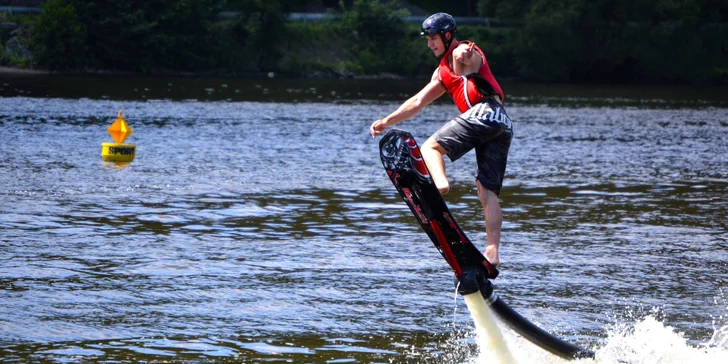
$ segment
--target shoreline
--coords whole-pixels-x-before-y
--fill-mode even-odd
[[[219,77],[249,79],[354,79],[367,80],[367,79],[378,80],[389,79],[394,80],[423,79],[427,77],[423,75],[402,75],[390,73],[384,73],[373,75],[356,75],[349,73],[343,73],[331,71],[327,72],[323,71],[314,71],[307,74],[295,74],[271,71],[265,72],[230,73],[222,72],[187,72],[163,71],[148,73],[125,71],[92,70],[82,71],[56,71],[21,68],[6,66],[0,66],[0,76],[29,75],[70,76],[116,76],[121,77],[125,76],[146,77],[208,77],[212,78]]]
[[[305,74],[296,74],[280,72],[253,72],[237,73],[215,72],[189,72],[159,71],[151,73],[124,71],[96,70],[76,71],[56,71],[21,68],[9,66],[0,66],[0,78],[9,78],[31,76],[69,77],[123,77],[146,78],[150,79],[167,77],[182,78],[222,78],[248,80],[341,80],[380,81],[390,80],[397,81],[414,81],[429,80],[430,75],[405,75],[390,73],[383,73],[372,75],[357,75],[347,72],[325,71],[315,71]],[[602,87],[666,87],[718,88],[723,89],[728,87],[728,82],[671,83],[649,82],[619,83],[552,82],[536,82],[510,77],[499,77],[499,82],[508,82],[538,85],[572,85]]]
[[[6,66],[0,66],[0,75],[47,75],[52,73],[44,70],[38,70],[21,68]]]

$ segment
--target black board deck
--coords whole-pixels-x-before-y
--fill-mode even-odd
[[[486,278],[495,278],[498,274],[497,270],[470,241],[455,220],[431,177],[415,140],[409,132],[397,129],[390,129],[379,142],[381,160],[390,179],[403,199],[415,216],[417,220],[426,233],[453,270],[459,279],[468,268],[476,267],[485,269]]]

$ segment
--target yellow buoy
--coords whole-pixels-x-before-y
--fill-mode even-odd
[[[132,129],[127,124],[124,119],[123,109],[118,112],[118,117],[115,121],[108,129],[109,133],[116,142],[117,143],[102,143],[102,157],[104,161],[113,162],[132,162],[135,156],[135,145],[131,144],[122,144],[132,133]]]
[[[104,161],[121,162],[130,162],[134,160],[135,154],[135,145],[131,144],[110,143],[102,142],[102,156]]]

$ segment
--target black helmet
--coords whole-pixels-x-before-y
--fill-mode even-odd
[[[421,36],[432,35],[436,33],[439,33],[446,47],[449,48],[453,37],[448,40],[445,35],[446,32],[450,32],[453,36],[456,29],[456,23],[453,17],[446,13],[436,13],[427,18],[423,23],[422,26]]]

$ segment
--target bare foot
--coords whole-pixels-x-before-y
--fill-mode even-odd
[[[486,247],[485,252],[485,256],[488,261],[493,265],[496,266],[500,265],[499,255],[498,254],[498,250],[496,246],[491,245]]]

